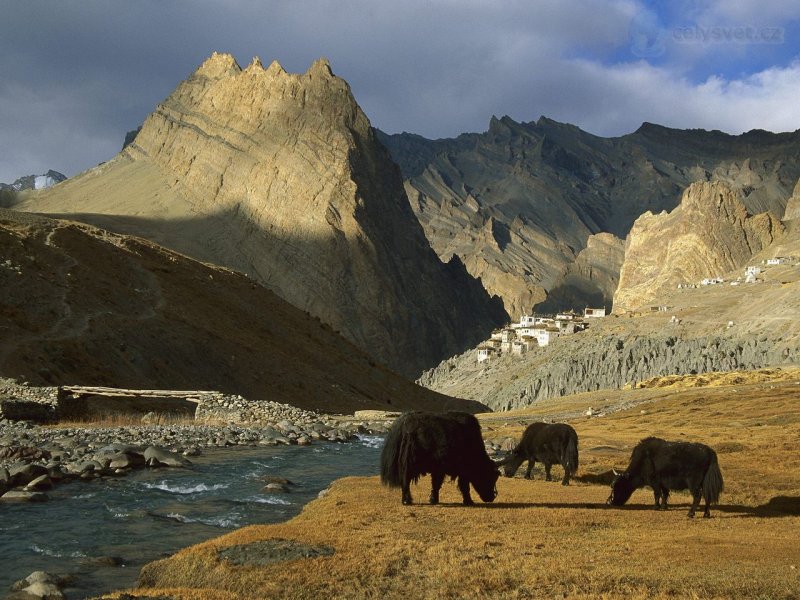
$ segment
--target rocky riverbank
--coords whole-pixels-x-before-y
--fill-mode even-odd
[[[246,400],[239,396],[211,395],[199,403],[194,422],[178,424],[161,423],[163,415],[148,413],[140,418],[141,424],[130,426],[60,426],[10,418],[15,414],[46,415],[45,422],[57,419],[59,396],[57,388],[34,388],[3,379],[0,394],[5,411],[0,414],[0,501],[47,501],[46,490],[63,481],[125,475],[131,469],[161,467],[190,467],[192,462],[187,457],[196,456],[205,449],[236,446],[307,445],[320,441],[347,442],[360,433],[381,434],[387,430],[390,415],[368,414],[363,418],[326,415],[274,402]]]

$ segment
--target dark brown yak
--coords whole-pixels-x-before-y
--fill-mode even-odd
[[[562,485],[569,485],[569,479],[577,472],[579,458],[578,453],[578,437],[574,429],[566,424],[560,424],[532,423],[524,432],[520,442],[514,449],[509,456],[497,463],[504,468],[504,475],[512,478],[522,463],[527,460],[528,464],[525,478],[530,480],[533,467],[536,461],[543,463],[545,470],[546,480],[551,482],[551,465],[560,464],[564,470]]]
[[[649,437],[639,442],[633,450],[628,468],[614,479],[608,503],[617,506],[623,506],[635,490],[646,485],[653,489],[656,509],[666,510],[670,490],[689,490],[693,497],[693,501],[688,513],[688,517],[694,517],[702,496],[705,500],[704,517],[710,517],[710,505],[718,503],[719,496],[723,489],[723,480],[716,454],[713,449],[704,444],[679,441],[671,442],[655,437]]]
[[[496,487],[499,471],[486,453],[479,423],[473,415],[461,412],[449,412],[441,414],[424,412],[408,412],[398,418],[388,433],[381,453],[381,482],[392,487],[402,487],[402,504],[411,505],[410,483],[429,473],[431,478],[430,504],[439,503],[439,491],[446,475],[456,480],[465,505],[473,505],[469,489],[471,484],[484,502],[492,502],[497,494]]]

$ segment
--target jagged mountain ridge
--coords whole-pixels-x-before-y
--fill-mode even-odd
[[[422,389],[380,365],[317,319],[296,308],[242,274],[198,262],[139,238],[115,234],[81,223],[55,220],[0,208],[0,287],[0,374],[40,385],[83,384],[139,388],[208,389],[240,394],[248,398],[272,400],[327,412],[351,412],[358,409],[459,409],[473,411],[482,407]]]
[[[776,134],[756,130],[735,137],[718,131],[675,130],[645,122],[635,133],[615,138],[603,138],[543,117],[536,122],[518,123],[508,117],[492,118],[487,132],[463,134],[453,139],[429,140],[413,134],[380,135],[403,171],[408,195],[434,249],[444,260],[453,254],[460,256],[471,273],[481,277],[490,292],[501,296],[513,317],[552,296],[546,308],[580,308],[587,303],[601,300],[610,306],[617,281],[581,281],[575,259],[587,248],[589,236],[605,231],[624,239],[636,219],[647,210],[656,213],[677,207],[683,189],[692,182],[719,180],[743,191],[743,202],[752,215],[769,210],[781,218],[793,186],[800,175],[800,132]],[[487,228],[499,233],[496,246],[485,242]],[[618,250],[601,259],[582,258],[583,262],[611,261],[620,256]],[[605,262],[607,272],[618,270],[622,263]]]
[[[502,309],[466,271],[457,258],[444,265],[433,252],[405,197],[401,175],[354,99],[347,83],[333,74],[327,60],[316,61],[304,75],[286,73],[276,61],[266,69],[257,58],[243,70],[231,55],[215,53],[156,108],[135,138],[114,160],[74,178],[52,193],[35,194],[20,207],[24,210],[63,214],[112,229],[144,236],[194,257],[245,272],[294,305],[323,319],[360,347],[399,372],[412,375],[475,343],[506,317]]]

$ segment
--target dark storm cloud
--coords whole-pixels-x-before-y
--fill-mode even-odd
[[[800,119],[792,101],[800,75],[800,66],[792,62],[733,79],[713,77],[696,81],[685,79],[686,61],[700,61],[709,50],[701,45],[670,47],[661,56],[641,57],[631,51],[631,23],[645,11],[636,0],[510,1],[504,3],[450,0],[394,2],[358,0],[271,1],[104,1],[82,0],[20,1],[0,0],[0,181],[53,168],[70,175],[109,158],[119,150],[126,131],[139,125],[150,111],[214,50],[230,52],[244,65],[256,54],[266,63],[277,58],[287,70],[303,72],[316,57],[328,56],[336,73],[349,81],[356,97],[374,124],[390,132],[408,130],[435,137],[485,129],[491,114],[508,114],[519,120],[532,120],[543,114],[604,135],[621,134],[636,128],[643,119],[671,125],[741,130],[756,126],[781,130],[797,128]],[[705,2],[704,14],[713,14],[717,3]],[[737,10],[746,15],[748,1],[739,0]]]

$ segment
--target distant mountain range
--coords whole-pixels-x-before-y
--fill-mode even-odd
[[[523,314],[613,304],[632,311],[675,288],[676,277],[735,268],[779,242],[785,234],[783,215],[800,215],[800,194],[791,194],[800,178],[800,132],[776,134],[758,130],[735,136],[716,131],[677,130],[646,123],[630,135],[605,139],[543,117],[530,123],[492,117],[488,130],[435,141],[411,134],[388,135],[373,129],[345,83],[322,58],[302,74],[288,74],[276,61],[266,67],[257,59],[243,69],[231,55],[215,53],[171,93],[136,131],[129,132],[118,156],[53,188],[28,190],[13,208],[86,222],[110,231],[139,236],[198,260],[236,271],[340,333],[373,361],[412,377],[487,338],[491,330]],[[288,373],[297,374],[291,358],[303,354],[293,341],[282,354],[278,345],[255,349],[254,361],[280,359]],[[260,327],[269,316],[256,311],[228,324],[234,328]],[[337,357],[320,368],[331,369],[344,358],[327,340],[317,354]],[[199,288],[182,296],[188,304]],[[301,346],[320,342],[303,337]],[[219,360],[207,368],[225,369]],[[220,305],[219,320],[230,309]],[[596,342],[599,357],[606,342]]]
[[[48,170],[44,175],[29,175],[21,177],[10,184],[0,183],[0,190],[5,189],[10,189],[15,191],[36,190],[42,189],[50,187],[67,179],[65,175],[53,170]]]
[[[402,170],[408,197],[434,249],[443,260],[458,255],[472,275],[480,278],[489,292],[503,298],[506,309],[513,318],[533,309],[544,311],[604,304],[610,307],[618,281],[624,240],[636,219],[647,210],[656,213],[675,209],[686,186],[697,181],[723,181],[737,190],[751,215],[770,210],[780,220],[800,172],[800,132],[775,134],[758,130],[735,136],[716,131],[671,129],[646,122],[633,134],[615,138],[596,137],[574,126],[544,118],[524,124],[507,117],[491,119],[487,132],[463,134],[453,139],[430,140],[411,134],[378,135]],[[606,237],[602,244],[592,237],[602,232],[619,238]]]

